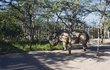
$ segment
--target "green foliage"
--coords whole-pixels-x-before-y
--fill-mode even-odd
[[[53,15],[49,13],[44,13],[46,14],[41,14],[41,15],[40,19],[41,17],[44,18],[49,18],[53,16]]]
[[[110,18],[104,22],[104,27],[106,31],[107,31],[110,26]]]
[[[1,19],[0,24],[0,32],[1,40],[4,40],[2,39],[7,40],[5,39],[10,40],[15,39],[16,41],[16,38],[20,37],[20,36],[22,33],[22,31],[20,27],[17,23],[17,21],[14,17],[10,16],[11,15],[7,12],[0,12],[0,19],[1,17],[0,21]]]

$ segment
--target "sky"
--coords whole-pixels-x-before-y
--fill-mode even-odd
[[[97,12],[92,12],[94,13],[90,13],[84,20],[86,23],[87,24],[92,26],[96,26],[100,25],[100,22],[101,14]],[[97,3],[100,4],[102,3],[103,2],[105,1],[101,0],[101,3],[100,3],[100,0],[91,0],[92,2],[91,3],[92,5],[96,5]],[[105,9],[104,8],[104,6],[101,5],[97,7],[100,9],[101,10]]]
[[[99,13],[95,12],[94,12],[90,14],[83,20],[87,23],[86,24],[93,26],[95,25],[99,25],[100,18]]]

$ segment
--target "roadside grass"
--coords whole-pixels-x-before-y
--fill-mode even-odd
[[[24,43],[25,44],[14,43],[0,42],[0,54],[12,53],[21,52],[26,52],[30,51],[28,44]],[[37,44],[33,44],[32,47],[32,51],[48,51],[55,50],[59,50],[63,49],[62,45],[60,44],[56,45],[58,46],[50,47],[49,43],[42,44],[40,43],[35,43]]]
[[[48,44],[37,44],[33,46],[33,49],[36,51],[40,50],[41,51],[46,51],[57,50],[61,50],[63,48],[61,44],[59,44],[56,46],[50,47],[50,44],[46,43]]]
[[[59,50],[63,49],[63,46],[60,44],[59,44],[56,46],[50,47],[50,44],[48,43],[44,44],[36,44],[32,45],[32,51],[48,51],[55,50]],[[16,47],[20,49],[23,49],[21,50],[28,52],[26,51],[30,51],[29,47],[30,46],[26,44],[26,45],[15,44]]]
[[[25,52],[23,50],[17,47],[13,44],[2,41],[0,41],[0,54],[12,53],[19,52]]]

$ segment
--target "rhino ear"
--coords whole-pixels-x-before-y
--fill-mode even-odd
[[[50,39],[50,35],[48,35],[47,38],[48,41]]]
[[[55,34],[54,32],[53,37],[56,37],[56,33]]]
[[[50,40],[52,38],[52,34],[49,34],[47,38],[47,40]]]

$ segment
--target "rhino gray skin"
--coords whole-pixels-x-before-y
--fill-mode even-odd
[[[89,36],[86,31],[80,30],[74,30],[72,31],[65,29],[61,30],[60,30],[56,32],[48,37],[50,45],[52,46],[56,46],[59,42],[62,42],[64,49],[64,50],[68,50],[69,54],[71,54],[71,47],[72,47],[76,44],[81,43],[83,45],[83,49],[85,52],[87,47],[87,43],[89,40]]]

